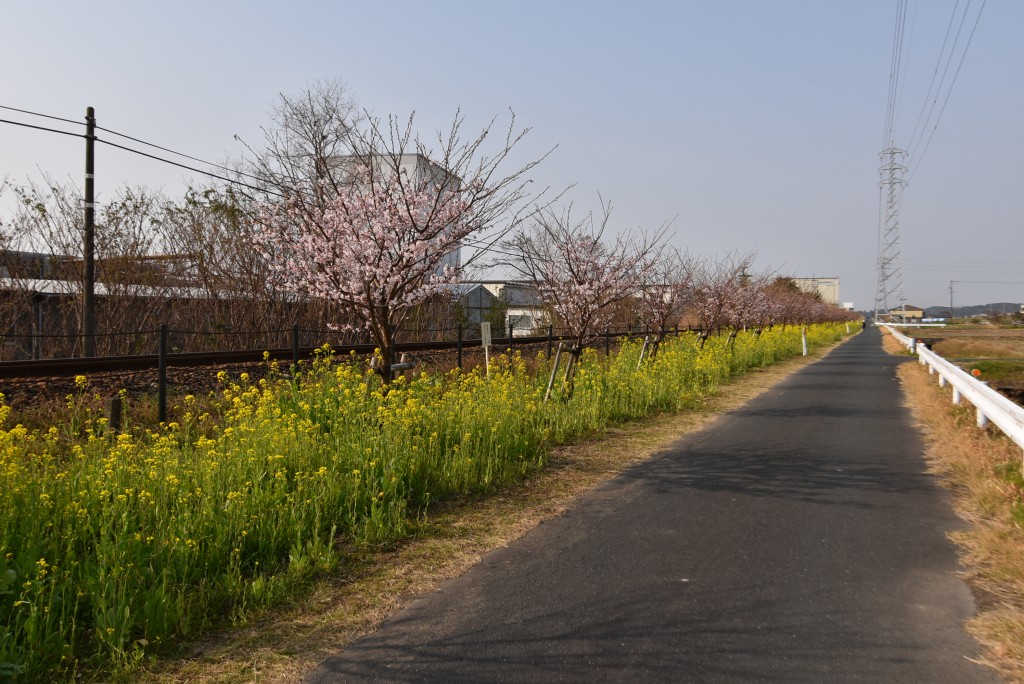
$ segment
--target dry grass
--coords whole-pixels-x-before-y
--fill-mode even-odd
[[[799,368],[827,352],[820,352],[816,357],[800,358],[749,372],[708,400],[702,410],[652,419],[606,432],[601,438],[557,450],[548,467],[525,482],[485,498],[452,502],[434,510],[421,537],[391,549],[353,554],[351,563],[336,578],[321,583],[303,604],[265,615],[247,626],[214,635],[180,659],[161,662],[152,669],[133,672],[131,680],[165,684],[169,682],[295,682],[329,655],[336,654],[357,638],[366,635],[413,598],[431,591],[446,579],[460,575],[479,562],[483,554],[513,542],[544,521],[562,513],[577,496],[649,457],[680,437],[699,430],[723,412],[739,407]]]
[[[915,337],[942,340],[932,347],[935,352],[947,358],[1017,358],[1024,357],[1024,327],[1002,327],[990,325],[977,325],[965,324],[941,328],[910,328],[903,330],[905,334]]]
[[[1017,346],[1009,341],[980,339],[947,339],[936,344],[932,349],[938,354],[946,358],[1006,358],[1015,356],[1018,352]]]
[[[950,535],[958,546],[966,577],[974,592],[978,605],[978,615],[967,624],[968,631],[983,645],[985,662],[996,669],[1007,681],[1024,682],[1024,530],[1020,524],[1022,508],[1021,449],[994,429],[980,430],[976,428],[974,411],[968,404],[958,407],[951,405],[950,388],[940,389],[935,379],[921,365],[909,363],[900,368],[899,375],[910,406],[925,435],[929,466],[955,494],[957,512],[970,523],[969,529]],[[891,351],[900,346],[886,335],[886,347]]]

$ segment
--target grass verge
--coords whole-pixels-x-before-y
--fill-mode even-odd
[[[979,613],[967,624],[967,629],[983,646],[983,662],[996,669],[1007,681],[1024,682],[1024,521],[1024,479],[1021,472],[1022,454],[1020,449],[996,429],[976,429],[974,409],[966,402],[960,406],[951,405],[950,388],[941,389],[925,368],[915,363],[901,365],[898,373],[910,408],[923,431],[927,447],[926,455],[930,468],[954,494],[957,513],[969,523],[968,529],[950,535],[958,547],[966,578],[975,594]],[[893,354],[903,350],[890,336],[885,336],[886,348]]]
[[[332,579],[321,581],[301,604],[264,613],[242,628],[221,631],[192,646],[181,658],[161,660],[155,668],[132,671],[132,681],[165,684],[171,682],[294,682],[328,656],[340,652],[354,640],[369,633],[413,598],[431,591],[443,581],[466,572],[489,551],[510,544],[541,523],[564,512],[579,495],[643,461],[682,436],[698,431],[723,413],[744,404],[790,374],[828,352],[831,347],[806,358],[799,358],[748,371],[703,401],[701,408],[673,415],[663,415],[604,431],[598,438],[555,450],[547,466],[521,482],[484,497],[464,497],[437,505],[415,539],[379,550],[353,549],[348,562]]]

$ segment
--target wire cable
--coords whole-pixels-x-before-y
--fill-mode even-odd
[[[229,183],[284,198],[286,195],[265,188],[261,188],[229,178],[170,160],[106,140],[97,137],[95,140],[106,145],[126,151],[158,161],[169,164],[214,178]]]
[[[972,41],[984,9],[986,0],[982,0],[982,3],[961,57],[945,98],[937,116],[933,127],[919,157],[915,160],[916,162],[908,178],[908,182],[913,178],[920,163],[923,160],[933,138],[950,97]]]
[[[943,58],[957,12],[959,6],[960,0],[956,0],[946,31],[943,43],[938,56],[933,74],[914,128],[909,140],[908,148],[915,147],[913,142],[916,138],[922,123],[922,119],[934,86]],[[938,95],[938,90],[936,93],[936,100]]]
[[[88,137],[84,134],[74,133],[51,128],[4,119],[0,119],[0,123],[4,123],[36,129],[70,136],[83,138]]]
[[[891,144],[898,93],[903,47],[903,39],[906,17],[906,0],[897,0],[897,11],[893,34],[893,47],[890,64],[890,76],[887,105],[884,124],[882,148],[886,148]]]
[[[179,167],[239,186],[284,198],[284,194],[255,186],[210,172],[166,159],[108,141],[98,137],[93,137],[97,142],[101,142],[107,145]],[[117,136],[204,164],[259,181],[259,177],[232,169],[223,165],[214,163],[130,136],[104,127],[96,126],[96,130],[105,132]],[[77,137],[87,138],[87,135],[5,119],[0,119],[0,123],[4,123],[28,128]],[[0,105],[2,109],[84,126],[86,123],[8,106]]]
[[[0,109],[4,109],[17,112],[31,115],[41,117],[84,126],[87,125],[84,121],[77,121],[60,117],[34,112],[4,105],[0,105]]]
[[[234,169],[221,164],[211,162],[165,147],[109,129],[100,126],[96,126],[96,130],[106,132],[153,148],[220,169],[259,181],[265,180],[263,178]]]
[[[954,37],[949,53],[946,57],[942,75],[940,79],[923,125],[918,136],[911,139],[911,144],[908,148],[911,157],[915,157],[925,134],[929,127],[937,104],[942,92],[954,56],[966,21],[972,0],[968,0],[963,13],[960,17],[957,33]],[[924,106],[929,105],[926,99]]]
[[[282,198],[286,198],[285,194],[253,185],[148,153],[94,136],[95,141],[116,148],[181,168],[229,183]],[[218,164],[122,133],[104,127],[96,126],[96,130],[101,131],[184,158],[257,180],[262,180],[261,178]],[[489,252],[516,259],[519,255],[496,248],[494,244],[488,244],[482,241],[463,240],[464,245],[482,252]],[[78,137],[86,138],[89,136],[4,119],[0,119],[0,123],[5,123]],[[84,125],[84,123],[1,105],[1,108],[72,123]]]

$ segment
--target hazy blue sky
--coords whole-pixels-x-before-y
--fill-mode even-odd
[[[559,147],[534,175],[539,185],[576,185],[570,196],[583,208],[595,205],[597,191],[615,205],[615,227],[655,226],[676,215],[673,242],[701,256],[756,249],[759,267],[797,276],[841,276],[841,298],[868,309],[874,301],[878,224],[878,152],[882,149],[896,0],[807,0],[572,2],[421,2],[37,2],[2,0],[0,104],[78,120],[93,105],[100,125],[216,162],[238,150],[233,134],[255,142],[278,92],[295,93],[316,79],[344,79],[361,105],[379,115],[417,113],[418,128],[426,135],[447,124],[460,106],[472,128],[513,108],[522,124],[533,128],[524,156]],[[956,304],[1024,300],[1024,1],[988,0],[961,72],[925,158],[913,166],[901,209],[907,302],[922,306],[949,302],[949,280],[956,280]],[[937,61],[955,0],[910,0],[905,35],[905,67],[896,110],[895,143],[907,147]],[[79,181],[84,170],[81,140],[0,124],[0,174],[18,182],[46,173]],[[127,182],[181,192],[185,172],[100,146],[97,163],[97,190],[109,193]],[[963,45],[983,0],[973,0],[961,39]],[[39,122],[1,109],[0,118]],[[967,281],[1017,281],[1011,286]]]

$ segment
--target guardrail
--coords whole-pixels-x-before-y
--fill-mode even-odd
[[[1016,444],[1024,450],[1024,408],[994,390],[986,384],[976,379],[965,371],[927,348],[925,344],[896,330],[888,325],[883,325],[893,336],[912,352],[917,354],[920,364],[928,366],[930,374],[938,374],[940,387],[944,387],[948,382],[952,387],[952,404],[959,404],[964,398],[976,408],[978,428],[983,428],[990,422],[996,425]]]

